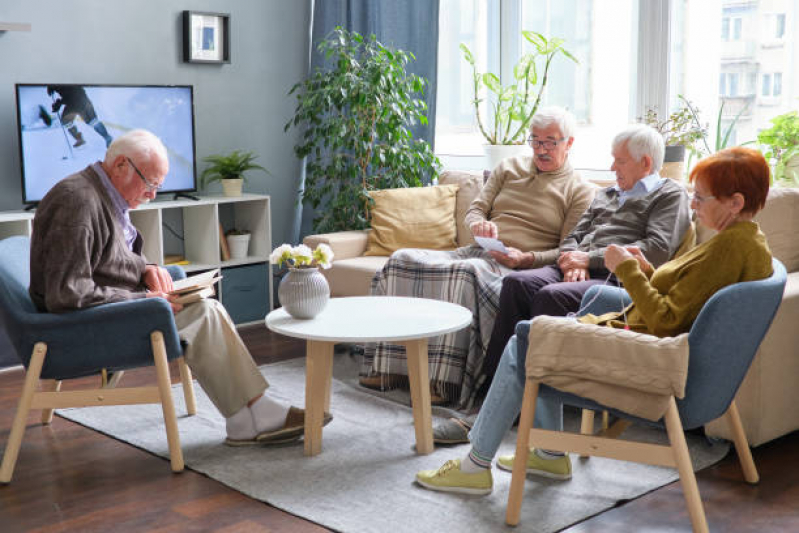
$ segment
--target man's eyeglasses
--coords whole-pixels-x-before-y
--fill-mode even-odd
[[[706,201],[711,199],[715,199],[716,197],[712,195],[705,196],[701,196],[695,193],[692,196],[692,200],[701,205],[702,204]]]
[[[532,136],[527,139],[528,144],[535,149],[542,147],[547,150],[552,150],[565,140],[566,137],[555,140],[540,140],[534,139]]]
[[[163,185],[161,184],[153,184],[148,181],[137,167],[129,157],[125,156],[127,161],[138,175],[144,183],[147,192],[153,192],[157,191],[161,189]]]

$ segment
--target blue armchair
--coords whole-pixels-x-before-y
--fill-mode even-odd
[[[707,531],[708,527],[683,432],[725,415],[728,421],[745,480],[750,483],[758,483],[759,479],[735,404],[734,397],[781,302],[786,280],[786,269],[774,258],[772,276],[764,280],[734,284],[721,290],[711,297],[702,309],[688,335],[689,357],[684,399],[670,398],[668,410],[660,421],[645,420],[588,399],[554,389],[533,379],[527,379],[519,427],[515,461],[506,518],[507,524],[518,524],[524,484],[527,450],[532,447],[565,451],[678,468],[692,524],[695,531]],[[532,428],[536,402],[538,397],[545,397],[586,410],[597,411],[607,410],[619,418],[615,425],[593,436],[593,419],[584,417],[580,435]],[[641,423],[665,427],[671,444],[663,446],[625,441],[621,446],[615,438],[631,423]],[[583,301],[588,302],[597,296],[586,312],[598,314],[619,309],[620,295],[627,303],[630,299],[622,289],[606,287],[594,287],[584,295]],[[530,321],[523,321],[516,326],[517,349],[527,351]]]
[[[30,241],[28,237],[16,236],[0,241],[0,325],[5,328],[12,346],[27,370],[24,385],[0,469],[0,483],[10,483],[24,433],[29,409],[42,409],[42,423],[51,422],[53,408],[160,403],[164,414],[172,470],[179,473],[184,467],[171,391],[168,360],[178,359],[188,414],[195,414],[196,410],[191,374],[182,356],[182,350],[171,308],[165,300],[159,298],[135,300],[102,305],[84,310],[60,314],[43,313],[37,310],[28,293],[29,275]],[[119,373],[123,370],[155,364],[158,387],[110,388],[60,392],[60,381],[96,374]],[[174,278],[186,277],[178,266],[169,270]],[[43,380],[42,391],[37,391],[38,380]]]

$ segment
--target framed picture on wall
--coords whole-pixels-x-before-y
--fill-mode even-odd
[[[230,14],[189,11],[183,11],[183,52],[184,62],[197,63],[230,63]]]

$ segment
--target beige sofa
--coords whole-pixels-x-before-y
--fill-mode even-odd
[[[336,297],[369,295],[372,279],[375,273],[382,269],[389,256],[364,256],[367,246],[368,229],[306,236],[302,242],[313,249],[320,243],[326,243],[332,248],[334,255],[332,268],[323,271],[330,285],[331,296]],[[474,242],[470,232],[463,222],[467,209],[483,185],[483,174],[475,172],[444,171],[439,178],[439,185],[457,184],[459,188],[456,196],[455,219],[457,223],[457,246],[465,246]]]
[[[750,444],[756,446],[799,429],[799,189],[772,189],[764,209],[756,218],[767,237],[774,256],[784,263],[788,272],[788,279],[782,304],[736,397],[742,421]],[[335,252],[333,267],[326,272],[333,296],[369,295],[372,276],[387,262],[387,257],[363,256],[367,240],[367,231],[349,231],[305,237],[304,243],[313,247],[322,242],[329,244]],[[456,183],[461,185],[456,202],[456,215],[459,222],[457,240],[459,246],[472,242],[470,232],[462,223],[466,209],[482,185],[482,176],[476,173],[444,172],[439,180],[441,184]],[[714,421],[706,427],[707,434],[730,439],[731,434],[724,421]],[[711,237],[713,233],[699,226],[697,233],[700,243]]]

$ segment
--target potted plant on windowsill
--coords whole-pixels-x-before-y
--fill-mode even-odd
[[[773,165],[773,182],[777,185],[795,187],[799,186],[799,114],[796,110],[771,118],[772,126],[759,132],[757,140],[760,145],[767,147],[764,155]]]
[[[696,154],[695,144],[700,140],[704,140],[707,133],[707,126],[703,127],[699,122],[696,109],[691,106],[689,102],[680,95],[683,105],[678,109],[670,114],[666,119],[661,121],[657,110],[648,107],[643,117],[639,117],[639,121],[654,128],[662,135],[666,147],[663,167],[660,172],[661,176],[680,181],[683,177],[686,155],[686,151]]]
[[[243,183],[245,179],[245,172],[252,170],[260,170],[268,174],[270,173],[262,166],[253,162],[257,157],[254,153],[235,150],[228,154],[222,155],[212,155],[205,157],[203,161],[211,164],[201,173],[201,182],[204,187],[216,181],[221,182],[225,196],[241,196]]]
[[[513,81],[503,86],[498,76],[490,72],[482,73],[478,71],[474,56],[467,46],[461,42],[460,48],[466,61],[471,65],[473,74],[473,105],[479,131],[487,142],[485,147],[489,168],[493,168],[504,158],[526,152],[526,142],[531,121],[541,102],[544,90],[547,84],[551,64],[556,55],[561,54],[578,64],[578,60],[563,47],[565,40],[555,37],[548,39],[539,33],[531,31],[522,31],[522,36],[533,45],[533,51],[523,55],[513,69]],[[489,97],[485,98],[480,95],[484,87],[488,91]],[[543,69],[539,77],[540,67],[536,65],[538,61],[543,61]],[[487,116],[484,120],[482,108]]]

